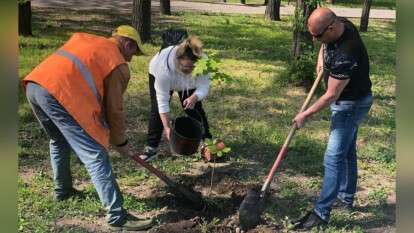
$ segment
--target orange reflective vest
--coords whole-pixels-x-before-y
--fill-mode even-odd
[[[83,33],[75,33],[58,51],[48,57],[40,64],[28,75],[24,78],[23,83],[25,85],[30,81],[37,83],[46,89],[66,110],[89,135],[105,148],[109,148],[109,129],[106,123],[103,110],[102,103],[104,92],[104,79],[118,66],[126,62],[119,50],[116,43],[106,38],[94,35]]]

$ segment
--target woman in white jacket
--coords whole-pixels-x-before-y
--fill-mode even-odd
[[[208,94],[210,83],[210,75],[204,75],[192,78],[192,73],[197,60],[205,56],[202,51],[202,43],[196,36],[191,36],[176,46],[170,46],[163,49],[152,58],[149,67],[149,86],[151,101],[151,109],[150,118],[148,126],[147,143],[141,158],[147,161],[156,158],[158,151],[158,146],[164,129],[168,141],[171,133],[169,114],[169,107],[170,99],[174,91],[177,91],[184,110],[191,116],[198,120],[202,121],[204,129],[203,139],[213,137],[210,133],[206,115],[201,102]],[[190,109],[194,109],[197,111],[186,111]]]

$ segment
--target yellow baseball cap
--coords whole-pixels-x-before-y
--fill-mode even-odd
[[[137,55],[141,55],[145,53],[141,50],[142,45],[141,40],[139,35],[136,29],[131,26],[127,25],[122,25],[118,27],[113,31],[112,36],[120,36],[128,38],[134,40],[137,44],[138,46]]]

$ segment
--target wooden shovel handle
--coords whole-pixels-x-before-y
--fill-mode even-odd
[[[264,193],[266,192],[270,184],[276,170],[285,156],[287,152],[288,147],[297,129],[297,126],[295,122],[293,122],[288,135],[284,143],[277,156],[276,160],[273,165],[271,169],[265,182],[262,187],[261,192]],[[307,96],[307,97],[301,108],[299,113],[305,111],[308,107],[313,96],[320,82],[320,81],[325,74],[324,70],[320,72],[315,80],[311,89]]]

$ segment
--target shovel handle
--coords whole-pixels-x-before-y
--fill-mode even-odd
[[[277,156],[276,160],[273,165],[261,190],[262,194],[266,192],[273,178],[275,172],[287,153],[288,147],[295,133],[298,128],[295,122],[293,122],[288,135],[284,143]],[[318,75],[314,82],[312,87],[305,100],[305,101],[302,106],[299,113],[305,111],[308,107],[313,96],[320,82],[320,81],[325,74],[325,71],[321,71]]]
[[[169,178],[157,169],[152,166],[139,157],[140,156],[136,154],[129,157],[131,157],[131,158],[142,166],[144,167],[159,178],[169,186],[173,188],[177,186],[176,183]]]

